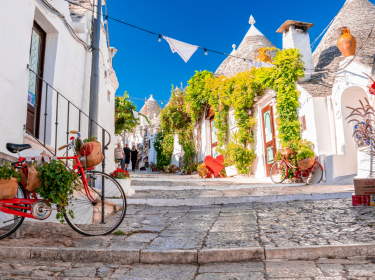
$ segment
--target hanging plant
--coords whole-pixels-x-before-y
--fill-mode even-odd
[[[61,212],[56,213],[56,219],[63,223],[64,221],[64,214],[66,214],[66,208],[73,197],[73,191],[76,190],[80,183],[78,180],[78,176],[76,173],[72,172],[66,167],[62,161],[51,160],[48,164],[35,166],[38,172],[38,177],[41,182],[41,186],[36,189],[36,192],[45,200],[49,200],[50,203],[58,205],[61,207]],[[74,214],[72,210],[69,210],[70,217],[74,218]]]

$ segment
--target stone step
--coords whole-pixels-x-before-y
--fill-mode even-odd
[[[250,203],[253,202],[281,202],[299,200],[320,200],[346,198],[350,198],[355,188],[351,185],[341,185],[337,186],[321,185],[312,186],[277,187],[260,187],[248,189],[224,190],[202,190],[196,189],[186,190],[150,190],[136,191],[135,195],[127,198],[128,204],[145,204],[155,206],[195,206]]]

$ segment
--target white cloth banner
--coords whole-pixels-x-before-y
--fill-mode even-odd
[[[264,67],[274,67],[274,65],[269,63],[262,62],[249,60],[248,61],[251,67],[259,68]]]
[[[198,46],[188,44],[171,38],[164,36],[162,37],[168,42],[173,53],[177,52],[186,63],[188,61],[198,48]]]

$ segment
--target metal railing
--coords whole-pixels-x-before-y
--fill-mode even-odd
[[[93,126],[97,126],[98,135],[93,135],[100,139],[99,134],[101,133],[102,152],[104,156],[102,164],[103,173],[105,170],[105,150],[108,150],[108,147],[111,142],[111,137],[110,133],[85,113],[77,106],[41,77],[27,65],[29,72],[36,77],[39,83],[37,87],[42,93],[39,102],[41,104],[34,104],[34,108],[37,108],[34,113],[33,133],[27,130],[26,125],[24,125],[24,130],[31,136],[41,145],[52,154],[56,157],[58,149],[58,144],[61,146],[69,142],[69,130],[79,130],[83,139],[85,134],[89,137],[89,133],[93,131]],[[66,141],[59,141],[59,128],[66,132]],[[35,135],[36,129],[37,126],[42,127],[39,131],[39,135]],[[66,115],[64,116],[61,112],[65,105]],[[54,152],[47,145],[52,146],[52,142],[54,142]],[[87,129],[85,129],[84,117],[87,119]],[[64,119],[66,119],[66,124],[59,123]],[[108,141],[105,145],[106,138],[106,134],[108,134]],[[75,110],[76,115],[72,116]],[[68,154],[68,150],[66,150],[67,156]],[[39,109],[39,114],[36,113]],[[56,122],[53,124],[53,119]],[[44,133],[41,135],[41,130]],[[74,122],[74,116],[76,117]],[[41,107],[38,109],[37,106]]]

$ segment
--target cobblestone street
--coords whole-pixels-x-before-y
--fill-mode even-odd
[[[373,229],[375,222],[375,208],[352,207],[350,199],[339,199],[335,200],[309,201],[299,201],[267,204],[257,203],[242,205],[218,205],[203,207],[155,207],[144,205],[130,205],[125,220],[119,228],[118,235],[111,235],[99,237],[84,237],[76,233],[66,225],[45,223],[25,222],[20,229],[25,238],[21,239],[15,239],[7,238],[0,241],[0,248],[5,246],[20,247],[24,246],[43,247],[113,249],[152,250],[172,250],[246,248],[282,248],[321,245],[331,246],[336,245],[362,244],[375,243],[375,233]]]
[[[367,279],[371,280],[375,279],[375,264],[371,259],[359,258],[350,258],[346,259],[320,259],[316,261],[270,261],[258,262],[224,263],[177,264],[173,265],[159,264],[144,264],[124,265],[113,263],[92,263],[54,262],[12,259],[0,259],[0,279],[120,279],[176,279],[185,280],[192,279],[201,280],[248,279],[252,280],[273,279],[298,279],[305,280],[309,279],[322,280],[332,280],[351,279],[362,280]]]

